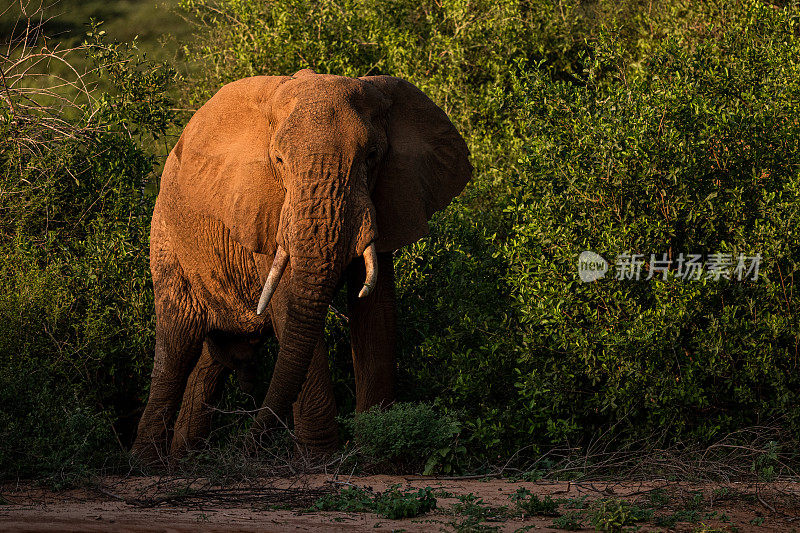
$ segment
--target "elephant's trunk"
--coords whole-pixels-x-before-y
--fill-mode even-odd
[[[376,236],[374,211],[365,188],[354,180],[342,180],[342,173],[352,165],[341,156],[329,157],[317,155],[309,172],[302,172],[304,187],[288,188],[279,223],[276,239],[280,246],[263,291],[258,311],[263,311],[276,287],[286,260],[291,256],[291,280],[283,279],[288,296],[285,323],[279,326],[279,353],[271,382],[257,421],[259,429],[268,429],[284,418],[300,394],[317,345],[323,339],[325,318],[340,276],[352,258],[363,253],[366,270],[366,279],[360,295],[365,298],[377,282],[377,254],[373,242]]]
[[[319,272],[306,272],[295,270],[293,265],[292,278],[286,320],[280,339],[279,354],[267,394],[257,420],[260,429],[268,429],[275,426],[278,420],[283,421],[299,395],[310,365],[316,345],[321,339],[324,333],[324,324],[329,304],[332,299],[336,284],[333,276],[320,279]]]

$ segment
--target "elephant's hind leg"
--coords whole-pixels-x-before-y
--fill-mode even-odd
[[[180,411],[175,425],[175,429],[170,450],[170,457],[177,458],[183,456],[188,451],[197,447],[210,434],[213,406],[218,400],[221,393],[224,380],[228,373],[228,369],[220,362],[214,358],[212,342],[208,338],[204,344],[201,356],[191,373],[187,382]]]

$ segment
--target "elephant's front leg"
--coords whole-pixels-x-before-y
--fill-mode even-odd
[[[163,313],[157,317],[156,336],[156,346],[152,378],[148,402],[139,423],[136,440],[133,445],[131,452],[147,464],[166,463],[165,450],[171,422],[179,406],[187,377],[194,363],[200,355],[202,341],[190,321],[181,322],[185,327],[181,328],[165,319]]]
[[[358,299],[358,294],[364,282],[365,270],[363,262],[356,261],[348,269],[348,309],[356,387],[356,411],[362,412],[375,405],[387,405],[394,401],[396,346],[396,302],[394,281],[393,260],[391,253],[379,253],[377,285],[368,297]]]
[[[295,434],[298,446],[306,452],[315,453],[323,453],[335,450],[338,445],[338,427],[335,420],[336,416],[335,400],[328,362],[327,346],[322,338],[316,346],[308,374],[300,394],[293,406],[295,429]]]

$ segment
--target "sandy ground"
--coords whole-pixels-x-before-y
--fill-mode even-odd
[[[148,532],[231,531],[472,531],[468,517],[454,510],[459,495],[472,494],[483,500],[484,506],[514,508],[509,496],[522,487],[541,496],[588,502],[612,498],[643,504],[651,502],[654,489],[662,496],[658,515],[668,515],[684,507],[696,491],[702,491],[702,512],[694,523],[678,522],[670,531],[792,531],[800,528],[800,483],[701,485],[661,481],[613,483],[597,482],[514,482],[502,479],[479,480],[381,476],[347,478],[324,475],[271,479],[223,489],[201,490],[209,486],[207,481],[148,477],[105,477],[91,487],[57,492],[43,488],[32,482],[7,483],[0,486],[0,531],[144,531]],[[388,520],[371,513],[303,512],[318,496],[348,484],[383,492],[396,483],[405,488],[434,488],[439,508],[416,519]],[[514,516],[500,520],[481,521],[479,527],[495,528],[499,531],[563,531],[553,526],[553,517]],[[652,521],[640,525],[639,531],[666,531]],[[593,531],[588,518],[582,518],[583,531]],[[570,512],[563,503],[561,512]],[[188,486],[200,492],[186,491]]]

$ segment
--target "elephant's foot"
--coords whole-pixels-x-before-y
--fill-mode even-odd
[[[301,461],[308,466],[314,466],[329,461],[339,450],[339,445],[338,438],[319,441],[307,441],[297,438],[294,442],[294,458]]]
[[[269,411],[265,416],[263,408],[262,408],[252,425],[248,433],[245,438],[244,445],[245,451],[251,456],[257,456],[263,451],[285,445],[287,433],[287,427],[285,422],[280,420]]]
[[[329,459],[339,451],[339,431],[335,419],[324,419],[312,420],[313,424],[309,423],[309,420],[295,418],[294,453],[296,459],[301,459],[310,465],[318,464]]]
[[[338,428],[334,427],[334,431],[309,434],[301,428],[295,428],[294,434],[290,433],[285,423],[272,416],[256,420],[245,440],[244,446],[248,455],[256,456],[268,451],[269,456],[283,455],[289,446],[293,449],[293,457],[309,465],[331,457],[339,450]]]
[[[135,463],[140,466],[149,469],[156,469],[160,470],[169,467],[169,458],[163,445],[155,439],[137,438],[131,449],[131,454]]]

